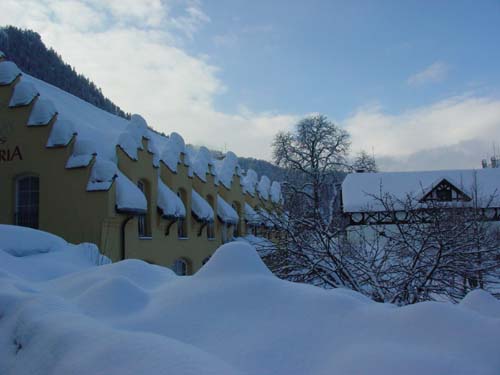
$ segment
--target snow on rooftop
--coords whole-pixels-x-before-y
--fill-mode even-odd
[[[42,98],[38,98],[34,104],[29,117],[27,125],[30,126],[36,126],[47,125],[57,113],[56,108],[54,104],[50,99]]]
[[[158,198],[157,205],[162,211],[162,216],[170,218],[181,218],[186,216],[186,210],[184,205],[182,201],[177,194],[176,194],[158,177]]]
[[[74,125],[71,120],[58,118],[53,125],[52,129],[46,144],[47,147],[53,147],[64,146],[68,145],[72,138],[77,134]]]
[[[238,159],[236,155],[232,152],[227,152],[223,159],[216,162],[216,170],[218,179],[227,189],[231,189],[231,186],[234,174],[237,173],[238,167]]]
[[[218,194],[217,197],[217,216],[225,223],[233,225],[238,223],[239,222],[239,218],[238,214],[234,208],[220,196]]]
[[[23,247],[22,256],[14,256],[0,247],[0,304],[2,311],[0,343],[0,374],[76,375],[93,374],[124,375],[173,373],[177,375],[265,374],[284,375],[333,375],[356,374],[385,375],[457,374],[470,375],[496,375],[500,366],[498,350],[500,302],[483,292],[473,291],[459,305],[443,302],[425,302],[403,307],[373,302],[358,293],[344,289],[325,290],[314,286],[280,280],[269,271],[251,245],[237,241],[221,246],[195,276],[178,277],[169,269],[133,259],[102,266],[98,258],[90,256],[95,247],[68,244],[64,241],[27,228],[0,226],[0,244],[9,244],[8,248]],[[34,251],[44,241],[50,248],[55,245],[60,250],[38,253]]]
[[[262,199],[267,200],[269,199],[269,195],[271,182],[269,178],[267,176],[263,175],[260,180],[257,186],[257,191]]]
[[[273,181],[270,188],[270,197],[272,202],[275,203],[281,203],[282,199],[281,189],[281,185],[279,182],[275,181]]]
[[[259,214],[247,203],[245,203],[244,206],[244,216],[246,221],[250,224],[257,225],[261,222]]]
[[[172,172],[177,172],[177,165],[181,162],[180,155],[186,153],[185,143],[182,137],[177,133],[173,132],[166,140],[167,141],[163,140],[164,145],[163,149],[161,153],[161,159],[169,168]]]
[[[242,180],[243,191],[253,196],[255,196],[256,188],[256,186],[258,182],[258,176],[256,172],[252,169],[248,169]]]
[[[423,192],[429,191],[438,183],[445,179],[470,196],[474,194],[475,186],[477,186],[477,193],[479,198],[486,201],[493,195],[497,195],[491,205],[500,207],[500,168],[485,168],[483,169],[406,172],[360,173],[348,174],[342,184],[343,212],[384,211],[383,205],[374,198],[383,195],[389,195],[395,199],[404,200],[408,194],[416,200],[422,197]]]
[[[18,76],[22,74],[20,70],[15,63],[14,63],[10,61],[1,61],[0,64],[0,85],[8,85],[12,83]]]
[[[29,105],[33,100],[33,99],[39,95],[39,92],[31,82],[28,82],[22,78],[21,78],[19,82],[15,85],[13,93],[11,99],[9,103],[9,107],[16,107],[20,106]]]
[[[147,201],[142,191],[130,180],[122,173],[119,170],[115,181],[116,185],[116,202],[117,210],[123,212],[128,212],[142,214],[147,212]]]
[[[188,152],[191,162],[191,167],[194,174],[199,177],[202,181],[207,182],[206,175],[210,173],[210,168],[214,163],[210,152],[207,148],[202,146],[197,150],[191,147],[188,148]]]
[[[87,186],[87,191],[109,190],[114,180],[118,174],[118,169],[115,163],[97,156],[92,167],[90,177]]]
[[[210,222],[214,221],[214,213],[212,208],[208,202],[199,194],[192,188],[192,201],[191,203],[192,207],[192,211],[195,215],[198,220],[203,221],[210,221]]]

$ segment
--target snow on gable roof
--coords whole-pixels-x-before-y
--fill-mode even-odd
[[[214,221],[214,213],[212,208],[208,202],[204,199],[192,188],[192,212],[194,213],[198,220],[205,222],[210,221],[208,222]]]
[[[342,196],[344,212],[383,211],[385,207],[374,198],[387,195],[399,200],[403,200],[408,196],[418,200],[422,197],[424,192],[428,191],[445,179],[469,196],[474,196],[475,185],[477,188],[478,199],[486,200],[495,195],[492,205],[500,207],[500,168],[485,168],[485,169],[429,171],[411,172],[360,173],[348,174],[342,184]]]
[[[260,224],[260,218],[256,211],[247,203],[245,203],[244,206],[244,215],[245,219],[249,224],[253,224],[255,225]]]
[[[87,191],[109,190],[114,180],[118,174],[118,169],[115,163],[99,157],[96,157],[95,161],[92,167],[90,177],[87,186]]]
[[[33,100],[33,99],[39,95],[39,92],[31,82],[28,82],[22,78],[15,86],[9,105],[11,108],[20,106],[29,105]]]
[[[252,169],[248,169],[245,175],[242,180],[242,184],[244,192],[248,193],[253,196],[255,196],[256,188],[256,186],[258,182],[258,176],[256,172]]]
[[[118,170],[116,181],[116,207],[119,212],[128,212],[138,214],[142,214],[147,212],[147,201],[142,191],[130,180],[122,173]]]
[[[214,163],[210,152],[207,148],[202,146],[197,151],[193,148],[189,147],[188,149],[188,153],[191,160],[191,166],[194,174],[198,176],[202,181],[206,182],[206,176],[210,171],[210,166],[213,166]]]
[[[231,224],[237,224],[239,220],[239,218],[238,214],[234,208],[221,197],[222,196],[217,195],[217,215],[224,223]]]
[[[216,162],[216,168],[218,180],[228,189],[232,188],[231,187],[233,176],[236,173],[238,173],[239,166],[238,165],[238,159],[236,155],[232,152],[227,152],[223,159]]]
[[[161,155],[160,158],[171,171],[177,172],[177,164],[181,162],[180,155],[186,153],[185,143],[182,137],[178,133],[172,132],[170,136],[162,141],[163,147],[160,148]],[[189,162],[188,161],[185,157],[185,162]]]
[[[15,63],[14,63],[10,61],[4,61],[0,62],[0,85],[10,85],[18,76],[22,74],[20,70]]]
[[[270,192],[271,201],[274,203],[279,203],[282,201],[281,186],[279,182],[275,181],[273,181],[271,185]]]
[[[262,199],[267,200],[269,199],[269,195],[270,187],[271,183],[269,178],[267,176],[263,175],[260,180],[257,186],[257,190],[259,194],[259,195]]]
[[[46,147],[53,147],[64,146],[68,145],[72,138],[77,134],[74,127],[72,121],[65,119],[60,119],[58,118],[53,125],[47,142]]]
[[[184,205],[182,201],[177,194],[175,194],[159,177],[158,182],[158,192],[157,205],[162,211],[162,216],[169,218],[182,218],[186,216],[186,210]]]
[[[31,111],[28,121],[27,126],[36,126],[47,125],[57,113],[56,108],[54,104],[51,100],[44,98],[39,98],[35,103]]]

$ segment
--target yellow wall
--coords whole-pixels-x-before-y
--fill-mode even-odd
[[[7,86],[0,86],[0,139],[0,155],[18,148],[22,157],[15,157],[8,161],[0,160],[0,224],[14,224],[15,196],[15,178],[23,174],[34,174],[40,177],[39,229],[54,233],[73,243],[90,242],[97,244],[103,253],[114,261],[121,260],[125,251],[125,258],[135,258],[161,265],[171,267],[176,259],[183,258],[188,264],[188,272],[192,273],[201,267],[203,261],[221,245],[223,225],[217,217],[217,193],[229,204],[238,207],[240,219],[239,228],[240,235],[245,235],[244,214],[243,208],[246,200],[255,208],[264,206],[260,199],[243,193],[239,177],[234,174],[231,190],[221,184],[215,185],[214,176],[208,172],[205,183],[197,176],[189,176],[183,153],[175,173],[161,161],[159,167],[153,167],[153,155],[148,152],[148,140],[143,138],[143,150],[138,150],[138,160],[132,160],[119,146],[116,150],[119,170],[135,184],[141,181],[145,182],[148,205],[147,219],[150,229],[150,237],[139,238],[138,217],[115,211],[115,184],[107,191],[86,192],[86,188],[93,162],[87,167],[66,170],[65,165],[72,152],[74,138],[67,147],[47,148],[46,143],[56,117],[46,126],[27,127],[27,122],[33,105],[16,108],[7,108],[16,82]],[[186,192],[185,206],[186,210],[187,238],[178,238],[177,223],[172,224],[167,236],[167,226],[173,222],[163,217],[157,207],[157,189],[159,177],[174,193],[182,189]],[[193,188],[206,200],[208,196],[212,196],[215,219],[215,239],[208,240],[206,225],[199,236],[202,224],[191,214],[191,194]],[[231,237],[232,228],[227,228],[228,234],[227,239]],[[123,226],[125,242],[121,240]]]

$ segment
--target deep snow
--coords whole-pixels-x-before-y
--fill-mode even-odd
[[[485,292],[475,290],[458,305],[434,302],[404,307],[375,303],[356,293],[346,290],[324,290],[316,287],[282,281],[273,276],[250,245],[239,241],[223,245],[195,276],[178,277],[168,269],[136,260],[128,260],[111,264],[90,244],[71,245],[52,235],[24,228],[0,226],[0,374],[329,374],[452,374],[499,375],[500,368],[500,302]]]

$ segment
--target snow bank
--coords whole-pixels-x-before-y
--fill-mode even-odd
[[[203,221],[214,221],[214,213],[212,208],[208,202],[203,198],[192,188],[192,201],[191,203],[192,207],[192,211],[195,215],[198,220]]]
[[[487,317],[500,318],[500,301],[494,297],[489,293],[485,291],[480,289],[476,289],[468,293],[465,297],[460,303],[460,306],[477,312]]]
[[[158,179],[158,200],[157,205],[162,211],[162,216],[170,218],[180,218],[186,216],[186,210],[184,205],[182,201],[177,194],[172,191],[159,177]]]
[[[239,218],[238,214],[234,208],[221,197],[217,194],[217,215],[224,223],[231,224],[236,224],[239,222]]]
[[[238,237],[234,239],[237,241],[243,241],[248,243],[256,249],[260,256],[265,256],[269,255],[275,251],[276,251],[276,246],[273,242],[266,238],[249,234],[243,237]]]
[[[20,74],[21,76],[21,72],[19,69],[16,64],[10,61],[3,61],[1,62],[0,63],[0,85],[8,85],[12,83]]]
[[[9,107],[15,107],[27,105],[31,103],[35,97],[39,95],[38,91],[31,82],[27,82],[22,79],[14,86],[14,91],[12,95],[9,103]]]
[[[171,373],[181,375],[208,374],[342,375],[350,374],[391,375],[451,374],[466,375],[497,375],[500,364],[498,345],[500,334],[500,319],[486,316],[465,306],[478,297],[483,306],[485,297],[475,292],[465,298],[461,305],[445,303],[422,303],[405,307],[375,303],[357,293],[346,290],[328,290],[279,280],[268,271],[251,245],[241,242],[232,242],[221,247],[194,277],[178,277],[168,269],[133,260],[95,267],[79,245],[19,258],[0,250],[0,373],[8,375],[34,373],[38,375],[61,374],[154,374]],[[12,239],[20,238],[19,233],[7,235]]]
[[[14,256],[18,257],[27,256],[40,253],[45,253],[51,251],[57,251],[67,246],[66,241],[54,235],[45,232],[24,227],[4,225],[0,224],[0,249]]]

